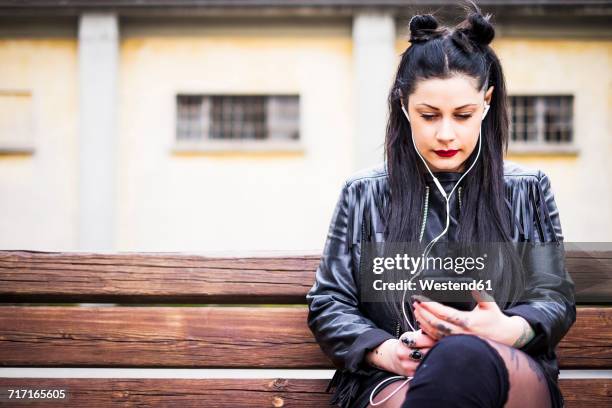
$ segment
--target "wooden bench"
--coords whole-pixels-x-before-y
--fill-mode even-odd
[[[320,256],[288,254],[252,257],[208,256],[167,253],[145,254],[52,253],[21,251],[0,251],[0,366],[6,367],[213,368],[328,369],[334,368],[320,350],[306,324],[307,310],[304,296],[312,284]],[[329,379],[266,378],[262,379],[176,378],[43,378],[0,378],[0,389],[67,389],[70,397],[56,406],[164,405],[248,407],[268,406],[327,407],[330,395],[324,392]],[[609,295],[608,288],[592,284],[593,270],[612,272],[612,256],[608,253],[598,255],[568,252],[568,267],[576,284],[579,305],[577,322],[558,347],[561,369],[612,369],[612,308],[600,303]],[[559,381],[569,407],[611,406],[611,378],[574,378]],[[89,307],[73,303],[96,303]],[[41,406],[53,406],[47,399]],[[37,406],[29,401],[23,406]]]

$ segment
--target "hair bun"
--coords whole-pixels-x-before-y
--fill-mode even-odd
[[[484,46],[489,45],[493,39],[495,35],[495,31],[492,25],[489,21],[491,16],[487,15],[486,17],[479,13],[472,13],[468,16],[469,28],[467,33],[469,38],[476,43],[480,44]]]
[[[412,17],[409,23],[410,34],[410,42],[420,42],[429,40],[434,34],[439,25],[438,22],[433,15],[429,14],[419,14]]]

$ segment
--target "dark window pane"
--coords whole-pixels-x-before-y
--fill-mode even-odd
[[[177,138],[180,140],[189,140],[198,139],[203,137],[204,119],[202,114],[203,100],[203,96],[197,95],[177,95]]]
[[[296,96],[271,96],[268,101],[268,132],[270,139],[299,140],[299,98]]]
[[[240,139],[264,139],[266,136],[261,125],[266,123],[266,118],[263,107],[266,105],[266,96],[211,96],[212,105],[211,126],[211,138],[235,140]]]
[[[529,96],[511,96],[510,99],[511,125],[511,140],[522,142],[537,141],[537,130],[535,104],[535,97]]]
[[[544,117],[545,137],[545,141],[551,143],[566,143],[572,141],[572,96],[547,96],[543,97],[545,109]]]

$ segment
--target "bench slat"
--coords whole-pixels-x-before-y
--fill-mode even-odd
[[[213,406],[218,407],[310,407],[317,408],[329,406],[330,394],[324,393],[328,380],[320,379],[127,379],[44,379],[22,378],[18,379],[0,378],[0,388],[4,390],[12,387],[22,389],[68,389],[69,399],[51,405],[48,400],[40,403],[27,402],[27,406],[62,407],[107,406],[156,406],[163,405],[187,407]],[[612,379],[560,379],[560,386],[568,408],[579,407],[599,408],[608,407],[612,396]]]
[[[160,303],[305,303],[305,296],[314,281],[316,269],[320,261],[320,255],[301,255],[279,252],[272,256],[246,257],[222,257],[169,253],[130,253],[120,254],[66,253],[19,251],[0,251],[0,302],[63,302]],[[576,285],[577,303],[609,303],[612,299],[612,258],[608,252],[567,251],[567,267]]]
[[[13,303],[22,302],[61,302],[162,303],[305,303],[305,295],[314,281],[314,272],[320,260],[320,255],[294,255],[250,258],[244,257],[207,257],[198,255],[137,253],[121,254],[53,253],[16,251],[0,251],[0,301]]]
[[[0,365],[9,366],[140,367],[191,367],[316,368],[330,368],[331,364],[321,351],[306,324],[307,308],[303,306],[288,307],[127,307],[0,306]],[[561,368],[612,368],[612,308],[597,308],[579,307],[576,323],[558,347]]]

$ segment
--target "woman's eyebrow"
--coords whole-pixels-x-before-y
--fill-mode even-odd
[[[471,104],[466,104],[455,108],[457,111],[457,109],[461,109],[470,106],[476,106],[479,104],[473,103]],[[439,110],[438,108],[428,104],[424,103],[419,103],[421,104],[417,104],[417,106],[422,105],[424,105],[430,108],[435,110]]]

